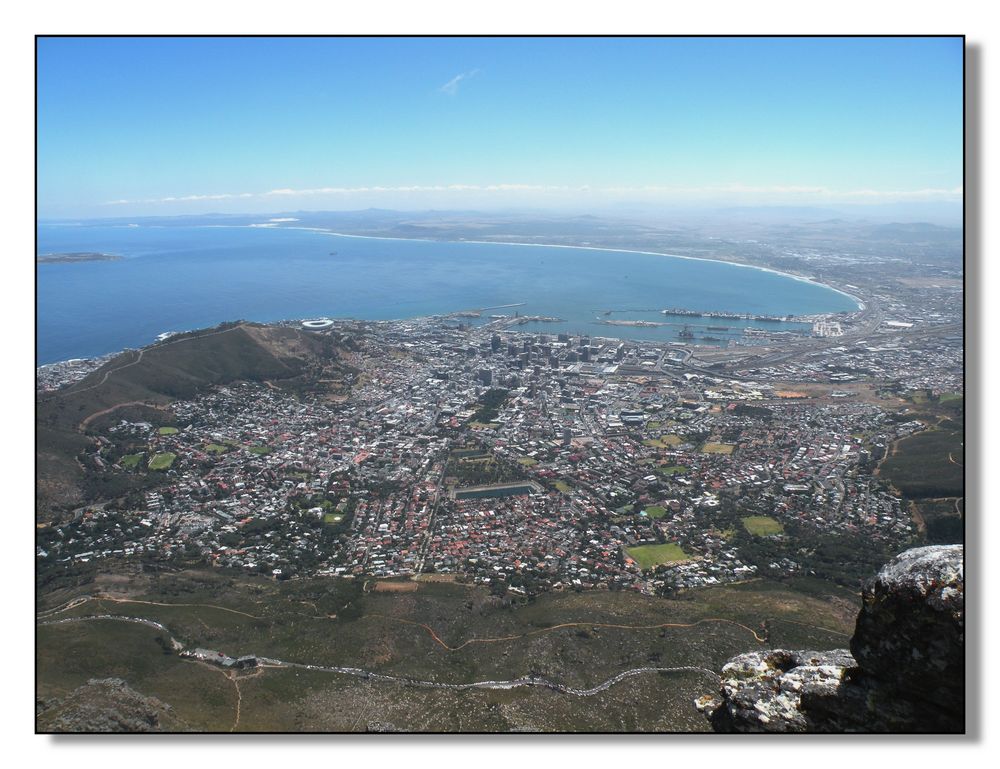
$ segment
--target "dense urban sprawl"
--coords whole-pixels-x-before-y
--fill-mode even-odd
[[[745,557],[740,541],[783,536],[786,529],[859,534],[869,540],[904,544],[914,533],[910,515],[873,472],[892,442],[925,426],[901,420],[849,388],[860,381],[899,392],[920,388],[936,394],[961,389],[961,337],[922,336],[912,331],[955,320],[933,304],[922,318],[892,307],[897,316],[866,339],[843,335],[839,324],[816,324],[825,345],[785,360],[751,355],[718,376],[682,345],[518,331],[518,318],[504,315],[476,325],[452,318],[332,324],[357,342],[347,360],[356,370],[349,398],[290,394],[272,383],[236,383],[172,405],[171,425],[122,420],[98,435],[90,459],[99,470],[148,473],[163,482],[118,501],[80,508],[72,523],[51,529],[37,549],[41,563],[84,563],[111,557],[164,561],[198,558],[215,565],[285,578],[308,574],[383,577],[425,575],[472,580],[503,592],[593,587],[658,592],[745,579],[759,573],[798,573],[804,566],[788,556],[763,565]],[[44,368],[38,387],[50,390],[91,370],[78,361]],[[786,383],[824,383],[828,397],[807,397]]]

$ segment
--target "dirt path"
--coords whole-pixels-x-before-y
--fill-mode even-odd
[[[242,695],[238,680],[238,677],[235,672],[230,672],[227,677],[231,680],[236,690],[237,698],[235,709],[235,718],[234,723],[229,732],[233,732],[238,728],[240,720],[241,714]]]
[[[631,630],[650,630],[670,628],[688,629],[707,624],[723,623],[733,625],[749,632],[759,642],[764,644],[768,639],[749,626],[724,618],[705,618],[692,623],[661,623],[650,625],[631,625],[590,622],[568,622],[519,634],[499,637],[471,638],[456,646],[449,646],[428,624],[381,614],[371,614],[370,616],[419,627],[426,631],[436,643],[449,652],[459,651],[472,644],[509,642],[562,629],[578,627],[592,627]],[[98,595],[78,597],[61,607],[37,614],[39,619],[48,618],[92,600],[170,607],[193,607],[210,608],[254,619],[266,619],[262,617],[219,605],[198,603],[171,603],[147,601]],[[769,621],[786,622],[850,638],[850,634],[829,628],[782,618],[773,618]],[[313,618],[335,618],[336,614],[328,617],[318,616]]]
[[[540,634],[571,627],[597,627],[632,630],[647,630],[669,628],[690,628],[709,623],[723,623],[735,625],[751,633],[759,643],[767,641],[766,637],[762,637],[753,629],[735,621],[722,618],[710,618],[699,620],[693,623],[665,623],[637,626],[605,623],[585,622],[576,622],[564,623],[516,635],[491,638],[471,638],[457,646],[453,647],[444,642],[429,625],[410,620],[382,615],[373,614],[372,617],[378,617],[420,627],[427,631],[434,641],[450,652],[458,651],[474,643],[493,643],[513,641]]]
[[[138,364],[143,358],[146,348],[137,351],[136,359],[121,366],[106,371],[98,383],[79,389],[72,389],[72,385],[67,391],[58,391],[50,397],[42,400],[44,402],[67,395],[75,395],[95,389],[105,384],[111,374],[115,373]],[[196,339],[201,339],[230,332],[244,327],[243,323],[236,326],[196,337],[188,337],[170,342],[162,343],[151,349],[159,350],[170,345],[178,344]]]
[[[194,603],[190,604],[182,603],[166,603],[146,601],[134,599],[116,598],[105,596],[99,596],[97,600],[106,600],[118,603],[128,603],[141,604],[170,607],[194,607],[211,608],[235,614],[254,619],[264,619],[264,618],[244,612],[226,607],[210,604]]]
[[[89,601],[108,601],[116,603],[129,603],[168,607],[193,607],[210,608],[232,613],[253,619],[266,619],[262,617],[219,605],[196,603],[176,603],[156,602],[124,598],[116,598],[105,595],[98,595],[92,596],[88,595],[74,599],[61,607],[37,614],[39,618],[49,617],[83,604]]]
[[[847,638],[852,637],[852,634],[839,631],[824,627],[789,619],[781,618],[771,618],[769,622],[781,622],[793,624],[818,630]]]
[[[144,354],[145,350],[139,350],[135,360],[129,363],[107,371],[103,376],[100,382],[81,389],[73,390],[68,390],[64,393],[59,393],[55,396],[45,400],[51,400],[60,395],[75,395],[95,389],[106,383],[110,375],[135,365],[141,361]]]
[[[78,430],[83,431],[91,421],[120,408],[124,408],[130,406],[144,406],[163,411],[167,410],[167,407],[161,404],[156,404],[143,401],[131,401],[120,403],[94,413],[88,416],[78,424]]]
[[[908,507],[911,518],[917,526],[918,532],[922,535],[926,535],[926,522],[916,502],[911,500]]]

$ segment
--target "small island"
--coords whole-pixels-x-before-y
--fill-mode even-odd
[[[36,256],[36,263],[71,263],[93,261],[115,261],[123,259],[122,255],[109,254],[97,252],[66,252],[64,253],[41,254]]]

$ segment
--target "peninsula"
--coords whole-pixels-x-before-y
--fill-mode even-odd
[[[95,261],[118,261],[124,258],[119,255],[96,252],[66,252],[62,253],[39,254],[36,258],[36,263],[40,264],[47,263],[73,263]]]

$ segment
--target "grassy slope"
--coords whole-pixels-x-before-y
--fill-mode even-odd
[[[145,348],[141,361],[134,365],[127,365],[137,360],[138,352],[128,352],[118,356],[79,382],[57,393],[39,397],[37,404],[37,455],[38,459],[37,514],[40,519],[49,519],[52,509],[81,503],[83,471],[75,459],[90,443],[79,426],[89,417],[117,405],[136,402],[164,406],[177,399],[191,397],[206,386],[239,380],[290,379],[302,374],[308,360],[316,356],[336,356],[336,349],[328,338],[309,335],[292,328],[261,327],[248,324],[225,330],[228,326],[196,332]]]
[[[422,583],[417,591],[404,594],[365,592],[342,580],[309,580],[281,583],[202,572],[150,581],[143,589],[146,599],[174,603],[206,603],[256,615],[256,619],[215,608],[89,602],[61,616],[113,613],[156,618],[184,642],[236,654],[255,653],[291,661],[348,666],[447,682],[513,678],[533,672],[575,686],[593,686],[623,670],[643,666],[699,665],[715,670],[734,654],[757,648],[843,648],[858,608],[852,593],[818,581],[784,584],[765,581],[696,591],[684,600],[655,599],[630,593],[587,592],[540,595],[534,602],[505,606],[481,589],[446,583]],[[698,730],[707,726],[693,708],[692,698],[716,688],[710,677],[692,673],[651,674],[629,679],[592,698],[582,699],[539,689],[455,692],[419,689],[306,671],[268,670],[242,682],[242,728],[275,729],[363,730],[370,721],[386,721],[401,729]],[[125,623],[93,622],[40,628],[38,636],[38,691],[48,697],[63,696],[88,678],[121,676],[138,691],[172,704],[181,720],[197,728],[229,730],[234,714],[233,686],[219,672],[164,654],[154,640],[160,631]],[[444,648],[423,628],[411,623],[426,623],[451,647],[472,639],[525,636],[497,643],[474,643],[454,652]],[[602,627],[597,623],[624,625],[687,624],[710,619],[698,626],[637,629]],[[748,628],[759,630],[764,619],[771,620],[767,644],[758,642]],[[73,595],[63,591],[45,601],[57,605]],[[587,624],[545,631],[564,622]],[[76,591],[94,593],[94,586]]]
[[[879,475],[894,486],[911,504],[916,520],[922,522],[927,543],[936,544],[959,543],[963,540],[964,529],[962,517],[958,512],[962,507],[964,492],[964,399],[960,394],[952,394],[936,403],[924,400],[916,404],[920,411],[912,415],[930,425],[930,429],[916,433],[897,442],[879,468]]]

